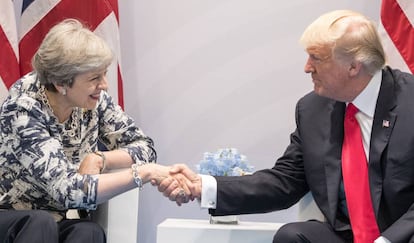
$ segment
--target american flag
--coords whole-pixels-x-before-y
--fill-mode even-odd
[[[0,51],[1,55],[0,60],[0,103],[6,97],[8,88],[18,79],[20,75],[19,66],[18,43],[18,39],[14,11],[14,6],[12,0],[0,0]]]
[[[413,28],[414,20],[414,0],[382,0],[380,25],[379,29],[387,56],[388,62],[391,66],[409,72],[414,73],[414,26]]]
[[[117,0],[22,0],[21,5],[21,11],[13,11],[13,4],[11,0],[1,0],[0,7],[0,21],[2,29],[14,29],[16,33],[16,19],[18,19],[19,26],[17,26],[19,30],[18,34],[10,35],[3,39],[0,31],[0,48],[8,48],[3,46],[3,42],[12,46],[19,47],[5,52],[1,49],[1,53],[7,53],[7,58],[0,61],[0,76],[7,89],[19,77],[31,71],[31,59],[38,48],[44,37],[51,27],[66,18],[75,18],[80,20],[94,31],[98,35],[105,39],[114,52],[115,56],[115,60],[108,69],[107,77],[109,84],[109,92],[114,99],[117,100],[119,105],[123,108],[123,91],[120,58],[119,25],[118,4]],[[21,16],[14,17],[14,12],[21,13]],[[4,28],[2,21],[7,17],[7,21]],[[4,99],[2,93],[0,86],[0,98]],[[18,43],[14,37],[14,35],[18,36]],[[15,56],[13,62],[9,61],[13,58],[13,53]],[[10,70],[14,71],[11,73],[7,72]],[[13,70],[9,67],[13,65]]]

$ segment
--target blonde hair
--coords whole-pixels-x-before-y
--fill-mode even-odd
[[[60,85],[68,85],[69,87],[73,84],[73,80],[76,75],[86,72],[108,67],[113,59],[113,53],[103,39],[99,37],[86,27],[79,21],[75,19],[66,19],[50,29],[33,58],[32,63],[34,69],[37,73],[40,81],[48,90],[56,91],[53,84]]]
[[[373,74],[384,67],[385,63],[385,53],[378,33],[376,28],[376,24],[363,15],[357,12],[349,10],[336,10],[325,14],[321,16],[308,26],[302,35],[300,42],[305,48],[321,48],[326,47],[331,48],[332,56],[338,58],[352,58],[357,61],[361,62],[368,72],[368,73]]]

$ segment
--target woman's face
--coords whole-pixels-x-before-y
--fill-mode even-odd
[[[72,107],[77,107],[89,109],[94,109],[96,106],[100,96],[101,91],[108,89],[108,84],[106,78],[107,69],[97,70],[83,73],[75,76],[74,81],[72,87],[67,87],[67,92],[66,96],[70,103]]]

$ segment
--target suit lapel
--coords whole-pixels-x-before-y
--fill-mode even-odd
[[[333,223],[335,222],[338,205],[339,186],[341,181],[341,155],[343,136],[343,123],[345,107],[345,103],[341,102],[333,102],[331,107],[330,120],[330,129],[327,129],[329,141],[330,150],[328,154],[332,158],[326,158],[325,168],[326,178],[327,178],[326,182],[328,199],[329,211],[329,215],[331,218],[327,220]]]
[[[384,68],[379,95],[375,111],[371,135],[369,165],[369,175],[371,195],[375,213],[378,217],[379,205],[381,200],[383,176],[382,175],[381,156],[389,140],[396,118],[396,114],[392,111],[396,104],[396,100],[394,94],[394,84],[392,76],[388,70]]]

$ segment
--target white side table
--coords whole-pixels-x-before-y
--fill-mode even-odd
[[[248,222],[240,221],[238,225],[210,224],[208,220],[173,219],[169,218],[164,221],[157,226],[157,243],[169,243],[173,242],[188,243],[271,243],[275,232],[284,224],[280,223]]]

